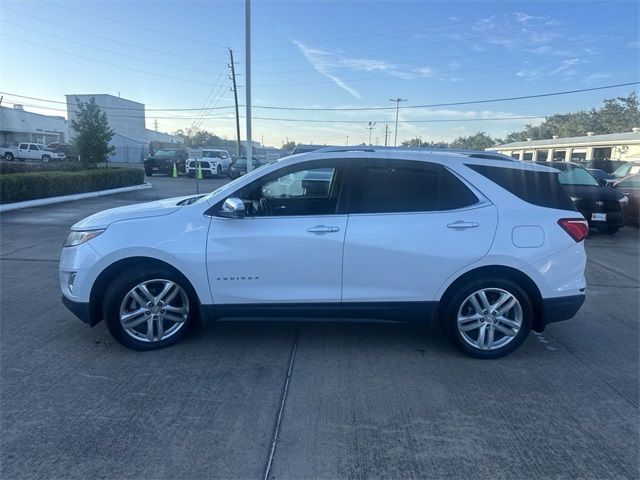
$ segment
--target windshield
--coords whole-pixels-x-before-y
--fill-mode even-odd
[[[159,158],[166,157],[175,157],[176,153],[176,151],[159,150],[153,155],[156,157],[161,157]]]
[[[621,178],[626,177],[630,168],[630,165],[622,165],[616,169],[613,173],[612,176],[617,178]]]
[[[566,185],[600,186],[595,178],[585,169],[574,165],[568,164],[564,165],[560,164],[554,164],[553,167],[561,171],[558,177],[561,184]]]
[[[247,163],[246,159],[238,159],[232,164],[236,167],[246,167]]]
[[[202,155],[204,159],[205,158],[227,158],[225,157],[227,156],[223,155],[223,152],[215,151],[203,151]]]

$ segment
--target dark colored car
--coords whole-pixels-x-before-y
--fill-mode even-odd
[[[247,170],[247,159],[241,157],[234,161],[231,165],[229,171],[229,177],[234,179],[246,174]],[[262,164],[258,160],[254,158],[252,164],[253,169],[259,168]]]
[[[556,162],[536,162],[560,170],[558,178],[577,209],[585,218],[588,222],[590,227],[595,229],[602,233],[615,234],[624,224],[622,212],[627,200],[624,194],[608,186],[603,186],[584,168],[574,163],[558,161]]]
[[[587,168],[587,171],[596,178],[601,185],[606,185],[608,182],[612,180],[612,178],[610,174],[603,170],[594,168]]]
[[[151,176],[154,174],[163,174],[172,175],[174,163],[178,173],[185,173],[185,165],[188,158],[188,154],[187,150],[178,149],[174,150],[168,150],[164,149],[157,151],[146,159],[144,161],[144,168],[146,176]]]
[[[56,153],[61,153],[65,154],[66,160],[69,161],[78,161],[78,156],[74,148],[70,144],[58,142],[54,142],[47,145],[45,150],[50,151]]]
[[[588,169],[597,169],[602,170],[610,174],[615,171],[615,169],[628,162],[626,162],[617,160],[605,159],[596,158],[596,159],[589,160],[584,162],[580,162],[581,166],[582,166]]]
[[[623,216],[625,223],[633,224],[637,226],[640,225],[640,174],[636,174],[617,181],[613,185],[614,188],[628,197],[628,203],[624,209]]]
[[[618,180],[626,177],[640,173],[640,162],[626,162],[614,171],[612,175],[614,179]]]

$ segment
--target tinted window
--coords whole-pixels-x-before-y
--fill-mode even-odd
[[[575,210],[573,203],[558,180],[558,173],[554,172],[532,171],[482,165],[467,165],[468,167],[484,176],[493,182],[524,201],[539,206],[567,210]]]
[[[427,211],[450,210],[465,207],[477,203],[478,199],[460,180],[443,167],[422,162],[413,162],[406,161],[389,163],[386,165],[373,163],[365,166],[358,178],[354,189],[350,212],[356,213],[422,212]]]
[[[597,186],[599,185],[597,181],[586,169],[567,163],[563,164],[554,164],[553,167],[559,169],[560,171],[558,178],[561,184],[568,185]]]
[[[24,143],[19,145],[19,149],[27,149],[28,147],[28,145]]]
[[[35,151],[39,150],[37,145],[33,144],[29,145],[29,150],[31,151]]]

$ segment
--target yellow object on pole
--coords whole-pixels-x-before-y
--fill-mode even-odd
[[[176,164],[174,161],[172,175],[173,178],[177,178],[178,176]]]
[[[203,179],[201,167],[199,162],[197,162],[196,177],[198,180],[202,180]]]

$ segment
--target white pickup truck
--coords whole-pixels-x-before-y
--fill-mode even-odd
[[[22,160],[40,160],[46,163],[52,160],[65,160],[66,157],[64,153],[46,150],[46,145],[34,143],[20,143],[17,148],[15,147],[3,147],[0,152],[5,160],[11,161],[15,159]]]
[[[221,178],[223,174],[230,175],[231,157],[227,150],[219,149],[206,149],[202,149],[202,158],[198,159],[192,158],[188,159],[185,166],[185,170],[188,176],[192,177],[196,175],[197,166],[199,162],[203,177],[212,177]]]

